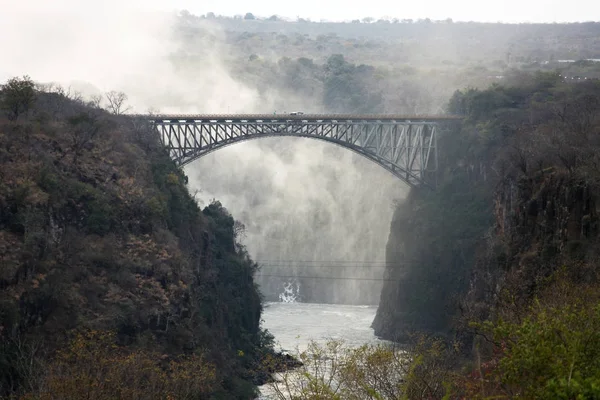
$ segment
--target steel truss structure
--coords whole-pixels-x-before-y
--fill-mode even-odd
[[[349,149],[371,160],[412,186],[435,186],[435,173],[437,169],[437,127],[439,122],[454,119],[453,117],[425,116],[365,115],[156,115],[144,117],[153,127],[158,134],[162,144],[167,148],[172,158],[178,165],[183,166],[211,152],[232,144],[251,139],[278,136],[303,137],[317,139],[336,144]]]

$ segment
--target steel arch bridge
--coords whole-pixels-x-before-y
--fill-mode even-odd
[[[439,123],[459,119],[451,116],[356,115],[326,115],[322,114],[298,115],[287,114],[281,115],[153,115],[137,116],[151,123],[152,127],[176,164],[183,166],[209,153],[229,145],[251,139],[277,136],[301,137],[317,139],[338,145],[353,151],[376,163],[400,179],[412,186],[425,186],[434,187],[438,161],[437,135]]]

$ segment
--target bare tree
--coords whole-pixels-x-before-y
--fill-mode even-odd
[[[234,239],[237,240],[241,240],[246,237],[246,229],[245,225],[241,222],[237,220],[235,220],[233,228]]]
[[[5,372],[12,375],[11,380],[20,378],[26,391],[34,393],[40,388],[41,372],[45,367],[43,361],[46,355],[42,339],[26,338],[21,334],[17,332],[3,338],[3,342],[0,347],[4,360],[11,365],[10,371]],[[0,392],[8,390],[14,390],[16,387],[3,387],[0,383]]]
[[[92,107],[95,108],[101,108],[102,103],[102,99],[103,99],[102,95],[92,95],[88,104]]]
[[[154,107],[149,107],[146,113],[151,116],[158,115],[160,114],[160,110],[159,109]]]
[[[131,109],[131,107],[126,106],[127,96],[124,92],[109,91],[111,92],[106,93],[106,97],[108,101],[108,110],[116,115],[120,115],[125,113]]]
[[[49,93],[54,93],[56,86],[55,82],[43,83],[35,82],[35,87],[38,92]]]
[[[71,86],[70,86],[66,89],[60,85],[56,85],[54,93],[56,93],[68,100],[71,100],[80,104],[84,104],[83,97],[82,93],[76,90],[73,90]]]

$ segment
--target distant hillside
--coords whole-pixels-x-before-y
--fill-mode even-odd
[[[236,46],[242,52],[253,50],[260,54],[261,50],[268,50],[281,56],[294,57],[299,56],[321,58],[333,53],[342,53],[352,61],[376,65],[395,63],[407,63],[411,65],[436,66],[452,63],[459,65],[478,63],[485,65],[501,62],[517,64],[570,59],[600,58],[600,44],[597,39],[600,34],[600,22],[560,24],[502,24],[422,20],[418,21],[406,20],[343,23],[298,21],[291,22],[279,20],[260,19],[208,18],[189,15],[183,19],[189,25],[205,22],[214,23],[228,33],[228,41]]]

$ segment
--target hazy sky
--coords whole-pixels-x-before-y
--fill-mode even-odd
[[[388,0],[351,1],[347,0],[223,0],[219,1],[211,0],[202,1],[194,0],[150,0],[145,2],[167,9],[179,8],[186,9],[195,14],[202,14],[211,11],[217,14],[232,15],[250,12],[260,16],[268,16],[275,14],[291,18],[299,16],[317,21],[321,19],[336,20],[350,20],[369,16],[378,18],[386,16],[400,18],[423,18],[440,19],[451,18],[458,21],[515,22],[564,22],[600,20],[600,3],[595,0],[573,0],[568,2],[555,0],[500,0],[492,1],[470,0],[412,0],[408,1]]]
[[[49,13],[68,10],[75,4],[77,8],[101,8],[115,10],[115,5],[122,7],[130,6],[169,11],[185,9],[194,14],[204,14],[208,12],[231,16],[251,12],[258,16],[267,17],[274,14],[293,19],[297,17],[308,18],[316,22],[322,19],[335,21],[357,19],[369,16],[375,18],[388,17],[417,19],[421,18],[442,19],[451,18],[456,21],[513,22],[555,22],[600,21],[600,3],[595,0],[572,0],[567,2],[555,0],[500,0],[492,1],[470,0],[413,0],[409,1],[387,0],[352,1],[346,0],[203,0],[82,0],[75,2],[68,0],[42,1],[38,0],[0,0],[0,8],[8,15],[16,11],[31,11],[42,8]]]

